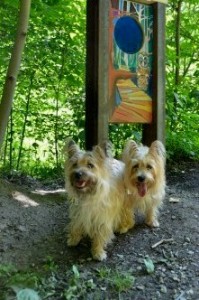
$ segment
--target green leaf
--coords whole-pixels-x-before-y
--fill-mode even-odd
[[[69,34],[72,40],[75,36],[76,38],[77,33],[73,32],[69,33]]]
[[[154,272],[154,266],[153,262],[150,258],[146,258],[145,260],[144,258],[144,262],[146,269],[147,273],[150,274]]]
[[[76,266],[74,264],[72,267],[72,270],[76,279],[78,279],[80,276],[80,274]]]

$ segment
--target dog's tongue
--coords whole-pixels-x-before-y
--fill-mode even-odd
[[[141,197],[144,197],[147,191],[147,187],[146,183],[142,182],[143,183],[139,183],[137,184],[138,190],[138,192]]]
[[[78,182],[77,180],[75,184],[77,188],[81,188],[85,187],[86,183],[86,181],[82,180],[78,180]]]

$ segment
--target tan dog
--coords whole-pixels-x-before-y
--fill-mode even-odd
[[[113,237],[115,232],[123,233],[133,226],[132,219],[132,210],[126,206],[125,197],[125,190],[123,176],[124,164],[108,156],[106,152],[107,149],[103,150],[100,146],[95,146],[92,151],[82,151],[72,139],[64,146],[67,157],[65,166],[66,190],[70,198],[70,210],[69,215],[70,219],[68,239],[67,242],[68,246],[76,246],[84,236],[89,236],[92,243],[91,249],[93,258],[98,260],[102,260],[106,259],[105,247],[110,242]]]
[[[162,203],[163,199],[165,195],[165,149],[163,145],[160,141],[154,141],[149,148],[145,146],[141,146],[137,145],[135,141],[129,140],[126,145],[123,152],[122,159],[125,163],[125,171],[124,180],[132,207],[133,207],[133,211],[140,210],[145,216],[145,221],[148,226],[155,227],[159,227],[158,217],[158,210]]]

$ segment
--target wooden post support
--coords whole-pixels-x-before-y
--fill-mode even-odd
[[[109,8],[109,1],[97,0],[87,0],[87,43],[86,48],[87,48],[86,71],[86,114],[85,131],[86,149],[91,149],[93,145],[95,145],[101,141],[108,138],[108,63],[108,34],[103,34],[105,31],[108,33],[109,19],[108,20]]]
[[[143,131],[142,140],[143,144],[150,145],[152,141],[157,139],[165,143],[165,5],[157,2],[154,6],[154,52],[153,75],[153,104],[152,119],[152,123],[143,125]]]
[[[109,28],[109,1],[100,0],[99,3],[99,57],[98,80],[98,87],[99,91],[98,92],[98,143],[108,138],[108,125],[109,119],[108,106],[108,61],[109,57],[108,52],[108,34],[104,34],[104,32],[108,32]]]
[[[98,82],[98,69],[99,63],[98,59],[99,47],[99,0],[87,0],[87,41],[86,48],[87,52],[86,63],[86,100],[85,107],[86,111],[85,130],[85,137],[86,149],[88,150],[92,149],[92,146],[98,144]]]

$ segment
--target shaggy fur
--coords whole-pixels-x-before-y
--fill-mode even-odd
[[[108,154],[108,146],[103,150],[99,145],[94,147],[92,151],[82,151],[74,141],[70,140],[65,147],[65,152],[67,156],[65,167],[66,190],[70,198],[70,210],[69,214],[70,220],[68,238],[67,242],[68,246],[76,246],[84,236],[89,236],[91,240],[91,250],[93,258],[97,260],[102,260],[106,259],[105,247],[110,242],[113,237],[115,232],[123,233],[133,226],[132,219],[132,212],[126,203],[123,176],[124,164],[112,158]]]
[[[145,221],[148,226],[155,227],[159,227],[158,216],[158,210],[162,203],[163,199],[165,195],[165,149],[163,145],[160,141],[154,141],[149,148],[145,146],[141,145],[138,146],[135,141],[129,140],[126,145],[123,152],[122,158],[125,164],[125,172],[124,179],[125,185],[127,189],[127,193],[130,200],[133,211],[140,210],[145,216]]]

